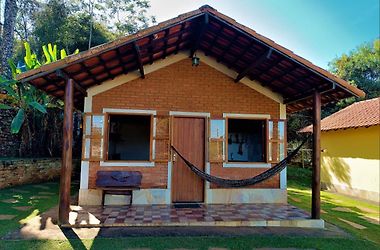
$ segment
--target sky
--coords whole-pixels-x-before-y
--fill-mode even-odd
[[[319,66],[328,70],[328,62],[341,55],[350,51],[365,42],[371,42],[380,36],[379,26],[380,20],[380,0],[228,0],[216,0],[212,1],[194,0],[151,0],[151,7],[148,15],[154,15],[159,22],[175,17],[181,14],[198,8],[203,5],[208,4],[220,12],[253,29],[260,34],[265,36]]]

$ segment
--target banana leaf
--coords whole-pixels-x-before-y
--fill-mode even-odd
[[[60,59],[65,59],[63,58],[67,57],[67,53],[66,53],[65,49],[61,49],[60,54]]]
[[[46,62],[45,63],[47,64],[51,62],[51,58],[47,48],[46,45],[43,45],[42,47],[44,55],[46,59]]]
[[[28,42],[26,42],[24,43],[25,51],[25,55],[24,60],[28,69],[32,69],[33,67],[33,63],[31,51],[30,46]]]
[[[46,108],[42,105],[39,103],[35,101],[33,101],[29,103],[29,107],[30,106],[35,109],[41,112],[42,113],[47,113]]]
[[[25,113],[24,109],[20,108],[18,112],[14,118],[13,119],[11,123],[11,133],[16,134],[19,132],[22,125],[24,121],[25,117]]]

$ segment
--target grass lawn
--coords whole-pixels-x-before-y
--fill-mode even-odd
[[[380,235],[380,226],[369,223],[359,217],[364,213],[355,207],[359,205],[371,209],[377,209],[373,205],[363,202],[357,202],[349,198],[326,192],[322,192],[322,208],[329,213],[322,215],[323,219],[339,226],[352,233],[355,237],[346,239],[338,238],[298,237],[270,236],[261,236],[257,235],[233,237],[207,237],[203,236],[197,237],[131,237],[114,239],[100,238],[84,240],[75,239],[63,240],[0,240],[0,249],[100,249],[123,249],[134,248],[167,249],[179,248],[196,249],[205,249],[222,247],[230,249],[250,249],[258,247],[263,248],[269,247],[286,248],[340,249],[380,249],[379,240],[376,236]],[[58,182],[51,182],[37,185],[27,185],[19,187],[0,190],[0,210],[2,214],[17,215],[13,219],[0,221],[0,237],[11,231],[16,230],[23,223],[34,216],[56,205],[58,200]],[[289,178],[289,197],[295,198],[298,202],[289,199],[290,203],[305,209],[310,209],[310,192],[309,188],[310,172],[305,170],[289,168],[288,172]],[[367,227],[367,229],[359,230],[353,228],[336,218],[343,218]],[[337,207],[348,207],[356,212],[339,212],[330,209]],[[18,211],[15,207],[32,207],[24,211]],[[53,194],[47,195],[46,191]]]
[[[324,220],[332,224],[336,225],[359,238],[374,242],[380,247],[380,225],[368,221],[364,218],[379,218],[380,209],[378,205],[360,200],[356,200],[350,197],[334,193],[323,191],[321,191],[321,207],[322,211],[321,216]],[[310,211],[311,201],[311,192],[310,188],[311,176],[311,171],[307,169],[288,167],[288,202],[305,210]],[[355,228],[345,221],[356,223],[366,228],[361,229]],[[336,211],[343,207],[345,211]]]
[[[15,216],[14,218],[5,220],[0,220],[0,237],[4,236],[6,233],[17,229],[29,219],[57,205],[58,201],[59,188],[59,184],[56,180],[55,182],[48,182],[41,184],[31,184],[4,189],[0,190],[0,215],[8,215]],[[78,188],[73,185],[73,191]]]

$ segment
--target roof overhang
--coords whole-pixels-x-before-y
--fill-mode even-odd
[[[88,88],[98,85],[119,75],[138,71],[141,77],[145,78],[144,65],[150,64],[183,50],[189,50],[189,58],[198,50],[220,63],[237,72],[236,83],[245,78],[259,82],[265,87],[282,96],[288,112],[293,112],[312,107],[312,98],[313,92],[318,91],[322,93],[322,104],[333,102],[352,96],[364,97],[364,92],[346,82],[267,38],[258,34],[253,30],[218,12],[211,7],[206,5],[194,11],[189,12],[139,32],[93,48],[89,50],[20,74],[17,79],[23,82],[27,82],[48,93],[59,98],[63,98],[64,92],[65,78],[72,78],[75,82],[75,90],[74,97],[77,108],[81,108]]]

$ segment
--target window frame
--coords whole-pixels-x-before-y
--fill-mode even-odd
[[[257,117],[253,116],[255,115],[249,116],[236,116],[230,115],[232,116],[226,116],[225,119],[225,149],[224,147],[225,153],[225,163],[231,165],[240,165],[249,164],[260,165],[265,164],[265,166],[268,162],[269,141],[268,135],[269,137],[268,128],[268,122],[271,118]],[[262,121],[264,125],[264,133],[263,135],[264,139],[264,143],[263,147],[264,153],[263,161],[255,162],[245,162],[233,161],[229,161],[228,148],[228,131],[229,133],[228,126],[230,118],[232,120],[251,120]]]
[[[104,112],[105,122],[106,120],[104,129],[105,133],[104,136],[103,155],[103,159],[104,165],[108,165],[110,163],[124,163],[128,165],[130,163],[137,163],[137,165],[154,162],[153,157],[153,148],[154,126],[154,116],[156,116],[152,113],[132,112],[120,112],[114,111],[116,112]],[[108,160],[109,140],[110,116],[112,115],[133,116],[146,116],[150,117],[150,138],[149,151],[149,160]]]

